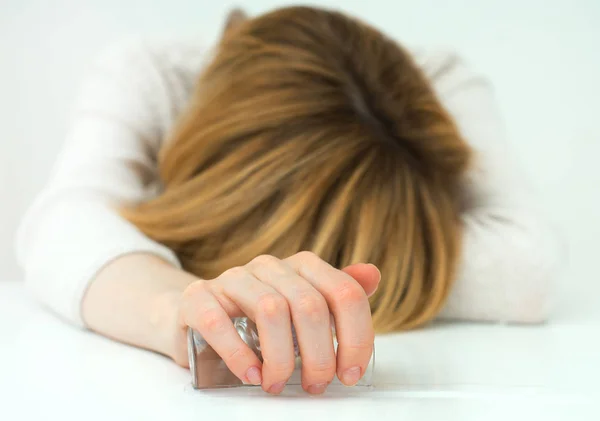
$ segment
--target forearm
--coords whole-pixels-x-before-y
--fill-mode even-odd
[[[98,333],[124,343],[151,350],[172,357],[176,331],[177,306],[180,295],[187,286],[197,278],[176,268],[158,257],[148,254],[131,254],[116,259],[101,270],[88,289],[82,303],[82,314],[86,326]]]

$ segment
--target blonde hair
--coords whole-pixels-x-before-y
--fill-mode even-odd
[[[461,240],[457,186],[469,162],[470,151],[420,69],[399,45],[368,25],[335,11],[291,6],[245,21],[226,33],[215,52],[214,59],[201,76],[188,108],[178,121],[158,159],[164,190],[159,196],[122,212],[145,234],[175,250],[186,270],[210,280],[229,268],[245,264],[258,255],[269,254],[282,258],[308,249],[338,268],[357,262],[370,262],[378,266],[383,274],[379,288],[371,298],[374,325],[378,332],[412,328],[433,319],[443,305],[455,276]]]

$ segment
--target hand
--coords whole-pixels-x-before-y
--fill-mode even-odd
[[[177,348],[174,358],[180,365],[187,366],[186,330],[188,326],[198,331],[220,356],[229,368],[239,379],[248,384],[262,385],[263,390],[275,394],[280,394],[294,369],[294,351],[291,327],[293,322],[302,358],[302,385],[307,392],[315,394],[323,393],[336,374],[343,384],[351,386],[357,383],[364,373],[372,354],[374,337],[368,296],[374,292],[380,280],[380,273],[374,265],[354,264],[339,271],[311,252],[302,252],[283,260],[271,256],[259,256],[245,266],[229,269],[213,281],[199,280],[189,285],[183,294],[179,306]],[[247,316],[256,323],[261,341],[263,364],[239,336],[233,326],[231,317]],[[330,313],[334,318],[338,344],[337,357],[333,347]]]

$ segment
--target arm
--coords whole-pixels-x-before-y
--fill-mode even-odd
[[[145,253],[132,253],[116,259],[101,270],[90,285],[82,303],[83,320],[90,329],[110,338],[142,348],[152,350],[172,358],[183,367],[187,365],[187,351],[182,344],[184,337],[177,329],[179,304],[184,291],[189,285],[199,279],[175,267],[159,257]]]
[[[24,218],[18,234],[17,253],[20,264],[24,268],[27,287],[49,308],[73,324],[90,328],[112,338],[165,353],[161,330],[154,328],[168,324],[173,316],[167,311],[164,303],[189,283],[191,277],[178,269],[179,263],[172,251],[146,237],[132,225],[118,215],[117,208],[127,203],[139,201],[154,194],[157,190],[155,157],[172,112],[168,93],[141,43],[111,49],[100,56],[84,84],[67,140],[48,183]]]
[[[462,134],[475,151],[475,162],[465,181],[463,218],[464,230],[462,261],[458,277],[440,317],[450,319],[532,323],[543,322],[548,316],[552,305],[554,288],[560,272],[563,252],[559,246],[557,236],[531,190],[517,160],[511,155],[492,90],[487,81],[471,73],[458,60],[434,81],[442,101],[455,120]]]

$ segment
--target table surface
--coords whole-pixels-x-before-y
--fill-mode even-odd
[[[253,387],[213,391],[198,391],[191,389],[189,372],[158,355],[116,343],[91,333],[75,329],[50,315],[32,300],[19,282],[0,282],[0,420],[23,420],[34,419],[57,420],[209,420],[330,419],[335,416],[344,421],[375,417],[398,420],[600,420],[600,320],[574,323],[557,321],[543,326],[519,326],[468,324],[444,324],[413,332],[378,337],[376,341],[376,363],[373,389],[337,387],[318,397],[307,396],[299,387],[288,387],[280,397],[272,397]]]

